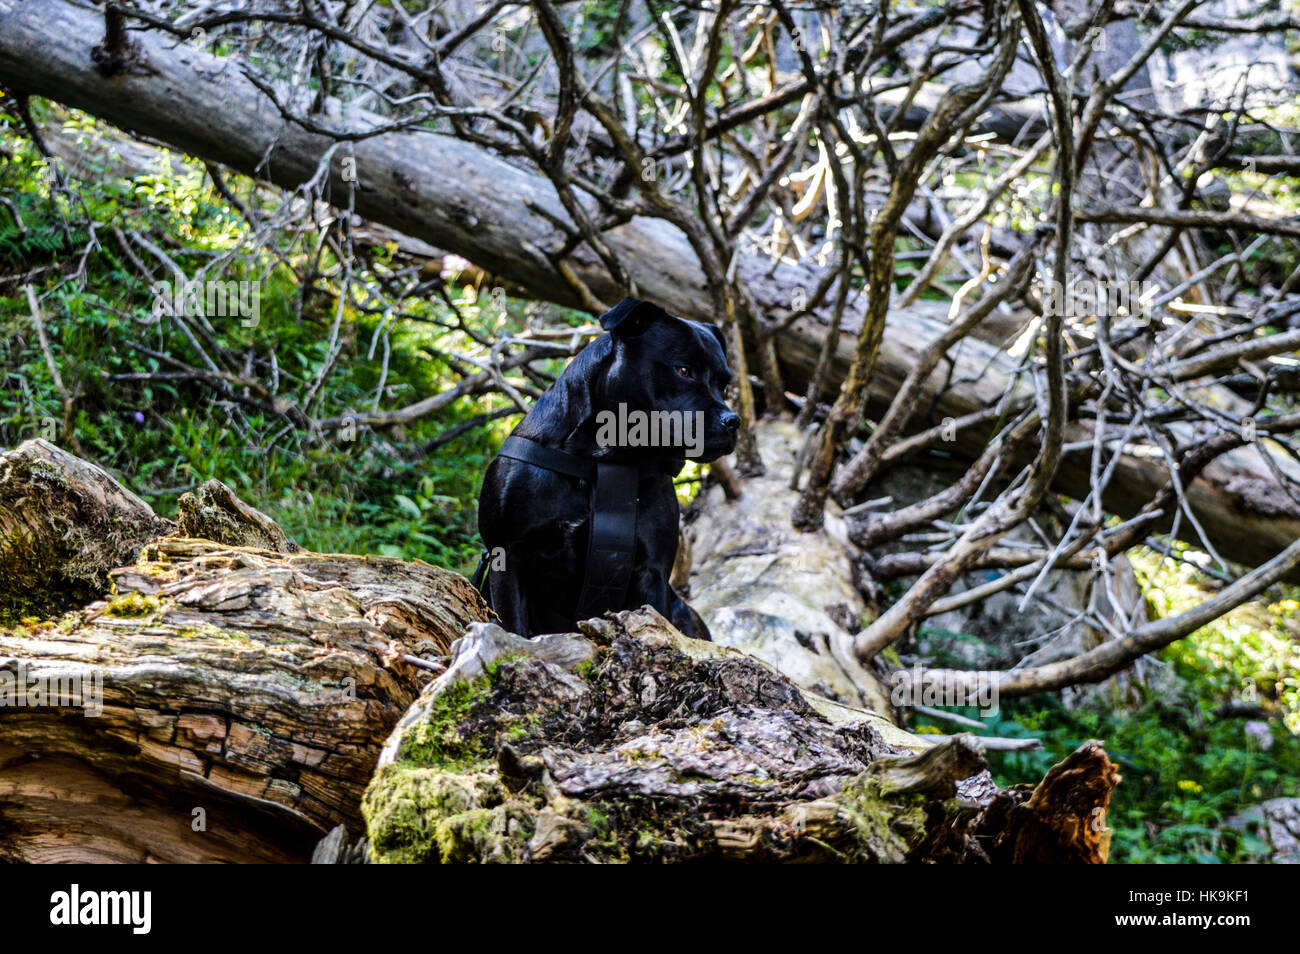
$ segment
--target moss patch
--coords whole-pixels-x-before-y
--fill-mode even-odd
[[[490,809],[476,809],[444,818],[436,825],[435,838],[442,863],[518,863],[524,860],[527,847],[535,828],[535,815],[517,803],[506,803]]]
[[[591,802],[584,806],[585,820],[590,833],[581,850],[590,859],[604,863],[673,863],[701,857],[716,857],[717,841],[714,828],[708,821],[676,805],[633,795],[626,795],[620,799]]]
[[[476,707],[485,702],[491,694],[491,675],[471,681],[457,681],[434,700],[427,720],[416,725],[402,741],[398,756],[402,761],[418,766],[437,767],[452,770],[465,770],[489,759],[493,753],[489,734],[485,731],[475,731],[464,724],[470,720]]]
[[[538,714],[510,715],[489,704],[503,671],[516,657],[506,656],[485,667],[485,674],[473,680],[457,680],[432,701],[427,719],[414,726],[402,740],[398,756],[401,761],[414,766],[438,768],[455,771],[465,771],[493,762],[498,734],[514,740],[525,739],[534,733],[540,719]]]
[[[379,863],[436,863],[515,862],[522,861],[535,828],[535,814],[528,802],[511,797],[494,775],[482,772],[460,773],[395,764],[383,767],[369,787],[362,803],[373,860]]]
[[[835,799],[851,823],[854,842],[852,853],[859,856],[857,860],[881,863],[902,863],[912,849],[924,838],[926,830],[925,797],[919,794],[883,796],[877,779],[865,773],[846,784]]]
[[[161,611],[164,603],[159,597],[137,593],[129,593],[111,598],[105,611],[105,615],[123,618],[137,618],[149,616]]]

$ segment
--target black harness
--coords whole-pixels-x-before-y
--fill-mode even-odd
[[[524,437],[510,436],[505,441],[499,455],[592,483],[590,533],[583,584],[574,619],[589,619],[611,609],[622,609],[634,566],[638,502],[637,489],[642,470],[635,466],[593,460],[542,445]],[[471,583],[483,593],[491,553],[485,549]]]

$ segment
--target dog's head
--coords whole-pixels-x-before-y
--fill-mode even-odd
[[[740,419],[726,404],[723,396],[732,376],[726,361],[724,335],[717,326],[673,316],[655,304],[626,297],[600,318],[600,324],[610,335],[612,350],[605,378],[605,414],[612,411],[616,417],[603,420],[615,425],[617,440],[634,445],[639,440],[669,440],[656,446],[676,446],[676,456],[707,462],[734,451]],[[635,431],[638,421],[648,426],[640,435]],[[619,403],[623,403],[630,415],[620,416]]]

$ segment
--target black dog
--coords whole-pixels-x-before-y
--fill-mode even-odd
[[[517,427],[487,471],[480,496],[479,527],[485,546],[486,598],[507,629],[525,636],[573,631],[578,619],[650,604],[687,635],[709,639],[705,624],[668,584],[678,545],[679,506],[672,481],[688,458],[708,462],[734,451],[740,418],[725,405],[722,395],[731,378],[720,328],[672,316],[656,305],[628,298],[599,319],[606,333],[584,348]]]

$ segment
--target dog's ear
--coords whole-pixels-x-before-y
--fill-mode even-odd
[[[671,317],[664,309],[652,303],[633,298],[624,298],[599,319],[601,327],[617,337],[634,337],[643,333],[655,321]]]
[[[727,352],[727,343],[724,330],[718,325],[709,323],[705,323],[706,327],[714,336],[717,340],[725,356]]]

